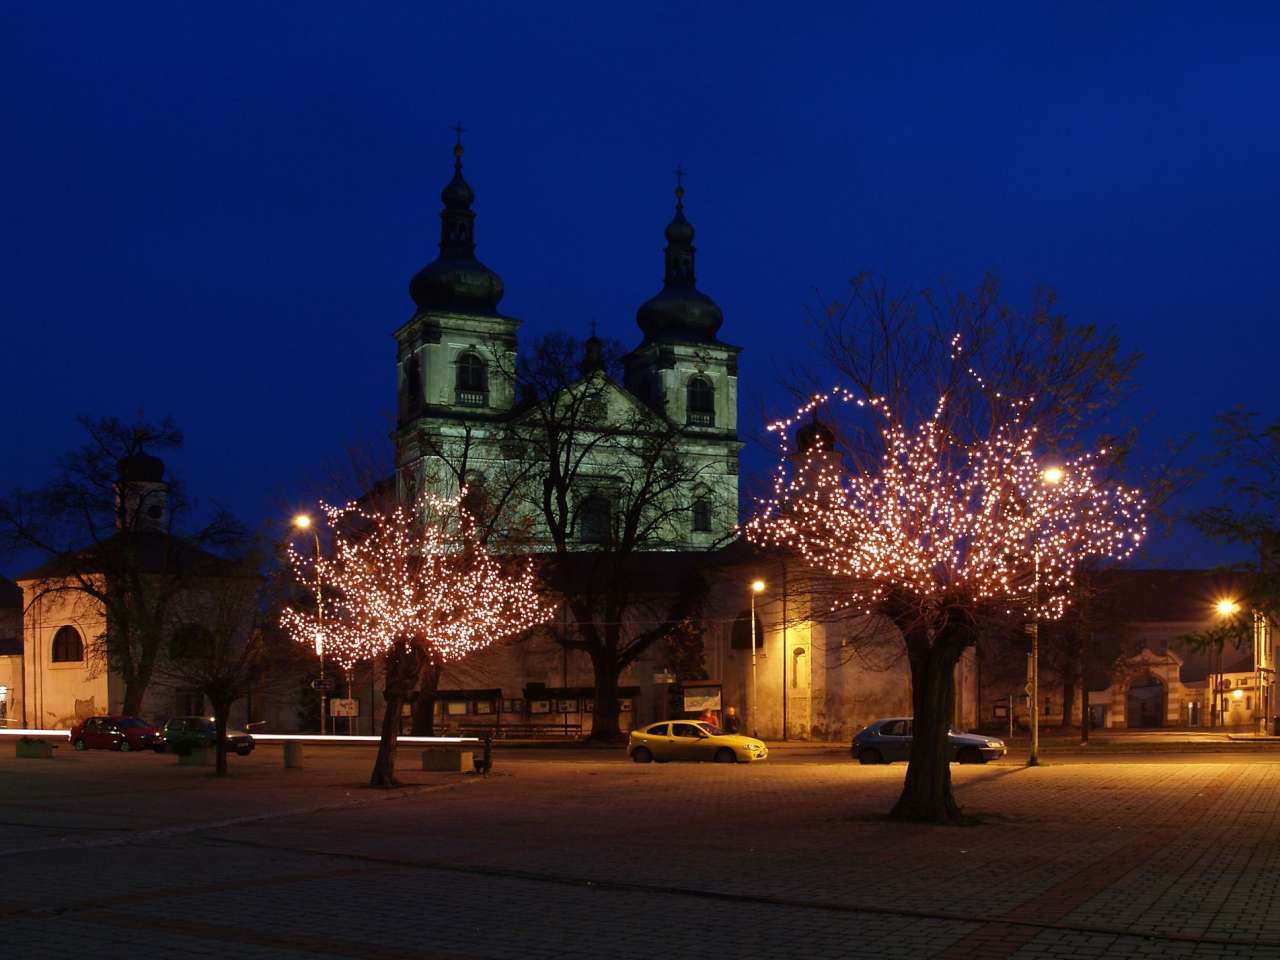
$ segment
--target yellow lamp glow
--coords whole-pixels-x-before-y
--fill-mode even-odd
[[[765,581],[757,579],[751,583],[751,588],[753,592],[758,593],[762,592],[766,586]]]
[[[311,525],[312,521],[310,516],[305,514],[298,514],[293,517],[292,520],[293,525],[298,528],[304,530],[308,529]]]
[[[1042,478],[1047,484],[1055,485],[1061,482],[1065,476],[1064,470],[1061,467],[1053,466],[1045,469],[1042,473]]]
[[[1221,616],[1231,616],[1239,611],[1239,605],[1234,600],[1228,599],[1223,599],[1218,601],[1215,607],[1217,613]]]
[[[1233,699],[1237,700],[1241,700],[1244,696],[1244,691],[1240,688],[1236,688],[1232,693]]]

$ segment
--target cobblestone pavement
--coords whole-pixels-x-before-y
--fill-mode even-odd
[[[87,754],[42,761],[0,760],[0,843],[8,880],[0,904],[0,939],[7,957],[531,958],[852,957],[883,958],[1280,957],[1280,842],[1280,754],[1160,756],[1151,762],[1125,760],[953,768],[959,799],[981,824],[957,829],[893,824],[881,820],[900,786],[905,766],[860,767],[833,751],[777,750],[768,762],[751,766],[630,764],[609,753],[504,752],[489,778],[406,772],[407,789],[380,794],[360,787],[372,754],[354,749],[313,750],[303,771],[284,771],[274,747],[233,760],[233,777],[224,782],[163,756]]]

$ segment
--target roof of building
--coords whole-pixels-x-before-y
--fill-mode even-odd
[[[684,215],[682,186],[677,184],[675,213],[665,232],[666,237],[664,283],[660,292],[641,306],[637,314],[637,321],[647,341],[660,340],[718,343],[716,335],[723,322],[723,313],[715,302],[696,288],[694,228]]]
[[[54,558],[19,576],[20,581],[37,580],[104,571],[125,562],[148,573],[180,574],[184,576],[231,576],[239,569],[236,562],[212,553],[182,538],[160,531],[137,530],[117,533],[99,543],[68,555]]]
[[[1212,569],[1128,569],[1118,568],[1100,572],[1092,578],[1101,598],[1109,603],[1119,620],[1134,623],[1198,623],[1211,621],[1214,615],[1214,605],[1222,599],[1243,597],[1248,580],[1244,574]]]
[[[0,609],[21,609],[23,605],[23,597],[22,590],[12,581],[0,575]]]

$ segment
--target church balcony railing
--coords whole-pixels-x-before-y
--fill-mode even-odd
[[[456,392],[456,402],[458,406],[477,407],[486,407],[488,404],[488,398],[487,391],[479,391],[458,389]]]
[[[714,426],[714,413],[707,411],[689,411],[687,418],[687,425],[698,426]]]

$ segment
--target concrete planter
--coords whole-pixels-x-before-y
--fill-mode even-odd
[[[423,751],[422,756],[422,770],[432,772],[464,772],[469,768],[471,761],[470,752],[455,748],[430,748]]]
[[[207,747],[192,747],[178,754],[178,764],[183,765],[206,766],[212,765],[215,760],[215,750]]]
[[[28,759],[51,759],[54,755],[54,745],[44,740],[24,739],[16,741],[16,757]]]

